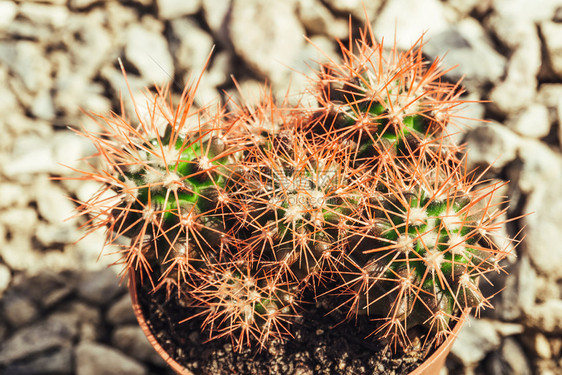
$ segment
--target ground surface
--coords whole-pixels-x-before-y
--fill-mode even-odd
[[[349,13],[359,26],[367,13],[377,36],[391,42],[396,34],[399,46],[406,47],[427,30],[427,56],[445,55],[444,66],[461,65],[449,74],[452,80],[464,75],[470,99],[487,101],[467,106],[467,117],[486,118],[487,123],[472,121],[466,136],[471,164],[486,166],[493,162],[489,177],[512,181],[504,193],[511,198],[510,218],[533,212],[507,228],[512,235],[524,226],[525,238],[507,264],[511,276],[492,281],[504,291],[492,300],[496,308],[485,312],[462,331],[447,363],[450,374],[560,374],[562,367],[562,57],[562,0],[486,0],[370,0],[364,12],[359,0],[299,0],[262,2],[257,0],[131,0],[127,1],[65,0],[0,1],[0,297],[0,374],[165,374],[167,370],[148,345],[134,319],[125,289],[116,283],[115,270],[106,268],[112,256],[97,260],[102,247],[103,233],[95,234],[74,245],[83,233],[79,228],[82,218],[67,220],[75,207],[65,196],[85,199],[97,189],[96,184],[73,181],[49,181],[49,177],[70,177],[73,172],[58,165],[82,166],[77,160],[95,151],[67,128],[96,127],[81,110],[103,113],[118,109],[119,94],[125,87],[116,59],[123,59],[133,91],[154,83],[170,83],[178,90],[200,70],[214,44],[214,53],[199,91],[198,104],[217,98],[222,90],[233,91],[231,73],[237,78],[248,101],[259,93],[259,82],[268,79],[275,92],[295,91],[307,84],[303,76],[290,71],[310,72],[306,62],[335,56],[334,37],[347,38]],[[304,40],[304,34],[326,53],[322,54]]]

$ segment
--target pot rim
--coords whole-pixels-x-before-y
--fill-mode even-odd
[[[172,369],[177,373],[181,375],[195,375],[193,372],[181,365],[161,346],[151,330],[143,314],[138,300],[136,284],[136,271],[132,268],[128,273],[128,287],[134,312],[140,327],[150,343],[157,352]],[[427,358],[414,370],[407,375],[438,375],[441,369],[445,364],[446,359],[458,334],[464,325],[470,313],[471,309],[467,307],[462,313],[459,319],[456,323],[451,333],[443,343]]]

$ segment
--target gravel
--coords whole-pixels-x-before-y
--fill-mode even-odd
[[[360,0],[299,0],[262,2],[257,0],[132,0],[124,2],[92,0],[0,1],[0,247],[0,374],[172,374],[151,350],[136,323],[125,288],[110,265],[116,255],[99,256],[104,240],[100,230],[76,243],[85,233],[83,217],[69,219],[75,205],[69,198],[84,200],[98,187],[95,183],[63,180],[74,173],[63,165],[85,169],[84,157],[96,151],[70,129],[83,127],[96,132],[100,128],[85,112],[106,113],[119,110],[121,94],[126,108],[130,108],[126,84],[117,61],[121,57],[133,92],[146,86],[169,84],[176,97],[185,83],[197,77],[214,46],[196,103],[200,106],[226,94],[234,96],[233,74],[250,103],[266,79],[275,95],[283,95],[289,86],[298,91],[307,82],[297,71],[311,72],[306,65],[335,55],[335,37],[346,41],[350,14],[356,26],[369,17],[377,38],[389,46],[396,36],[399,47],[407,47],[425,31],[425,53],[432,58],[445,55],[443,66],[460,65],[443,79],[455,80],[463,76],[469,99],[485,101],[467,108],[467,117],[484,115],[486,122],[459,120],[468,131],[463,136],[470,152],[469,164],[488,169],[486,177],[512,180],[506,192],[511,199],[506,232],[522,240],[515,256],[505,263],[510,276],[490,280],[504,290],[492,300],[496,309],[481,312],[485,319],[464,328],[448,362],[449,373],[504,374],[557,374],[562,366],[562,150],[562,5],[559,0],[494,0],[482,2],[474,0],[369,0],[364,9]],[[304,35],[327,52],[325,57],[305,42]]]

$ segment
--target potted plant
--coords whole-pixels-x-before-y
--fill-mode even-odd
[[[489,272],[502,270],[499,263],[508,253],[491,240],[504,209],[496,203],[495,194],[502,184],[484,184],[476,174],[466,170],[462,149],[450,136],[457,111],[462,104],[460,84],[445,83],[438,61],[428,64],[421,55],[421,39],[409,51],[385,51],[367,30],[347,48],[342,44],[343,62],[323,64],[311,90],[318,103],[314,106],[276,104],[267,94],[260,105],[231,104],[232,110],[213,112],[192,105],[197,85],[186,86],[178,105],[172,105],[166,89],[150,95],[146,104],[135,103],[135,120],[117,115],[98,118],[102,132],[82,132],[97,147],[96,164],[80,178],[102,182],[103,188],[79,209],[90,217],[90,230],[107,227],[107,243],[119,244],[124,276],[129,274],[129,284],[136,313],[147,336],[176,371],[186,374],[204,372],[288,372],[288,368],[330,373],[374,372],[384,365],[398,372],[416,374],[441,364],[469,309],[490,306],[478,286],[479,278]],[[345,352],[338,362],[329,359],[331,350]],[[292,363],[274,359],[290,355]],[[438,361],[434,364],[421,364],[425,358]]]

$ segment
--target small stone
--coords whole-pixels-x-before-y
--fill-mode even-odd
[[[169,43],[178,67],[185,70],[192,75],[194,71],[201,71],[213,47],[213,40],[211,36],[205,32],[192,20],[186,18],[176,19],[170,22],[171,30],[174,37],[174,42]]]
[[[537,84],[537,75],[540,69],[542,63],[541,52],[541,43],[535,27],[532,23],[522,23],[518,24],[516,20],[509,20],[501,31],[501,35],[511,35],[514,39],[512,45],[513,52],[508,63],[507,72],[505,80],[494,87],[490,95],[492,102],[493,109],[503,114],[508,115],[518,112],[534,101]],[[518,38],[511,30],[512,26],[522,30]],[[501,18],[502,22],[507,19]]]
[[[518,152],[519,156],[522,161],[522,165],[519,169],[519,174],[517,183],[523,192],[528,193],[535,190],[539,190],[544,191],[548,187],[542,182],[548,180],[557,182],[562,180],[562,156],[552,150],[544,144],[535,140],[527,139],[522,142]],[[556,190],[556,187],[550,187],[551,190]]]
[[[537,102],[546,105],[550,109],[556,109],[562,97],[562,84],[545,83],[540,86],[539,91],[537,95]]]
[[[43,89],[36,95],[33,101],[31,108],[31,112],[35,117],[46,120],[53,120],[55,117],[55,110],[50,90]]]
[[[497,13],[493,13],[486,19],[485,24],[486,28],[493,32],[494,35],[500,40],[502,44],[508,47],[512,52],[524,43],[533,38],[536,33],[536,26],[531,22],[523,20],[519,17],[513,17],[507,16]]]
[[[451,354],[465,366],[468,367],[477,363],[483,359],[490,352],[499,348],[501,341],[500,337],[495,329],[494,324],[489,321],[482,319],[475,319],[469,316],[468,320],[456,339],[451,350]]]
[[[499,282],[504,282],[505,286],[502,291],[496,298],[495,303],[496,307],[493,311],[494,315],[506,321],[512,321],[519,320],[524,316],[524,312],[529,310],[535,303],[536,297],[536,292],[537,276],[535,271],[527,254],[523,254],[518,260],[513,269],[509,269],[510,277],[503,277]],[[494,286],[501,289],[495,282]]]
[[[31,374],[35,375],[46,374],[57,374],[64,375],[73,373],[73,355],[71,346],[67,346],[56,350],[53,352],[48,352],[32,359],[31,360],[21,361],[14,364],[10,364],[4,368],[4,374]]]
[[[173,79],[174,71],[173,59],[170,53],[166,39],[161,34],[149,30],[137,24],[133,24],[126,30],[126,36],[125,55],[128,61],[134,65],[139,71],[143,79],[149,84],[163,85]]]
[[[206,22],[213,34],[215,38],[221,45],[228,45],[228,34],[227,27],[232,1],[230,0],[202,0],[203,15]]]
[[[283,66],[290,67],[295,61],[304,43],[304,29],[295,14],[294,4],[290,2],[273,2],[265,3],[259,0],[234,0],[232,4],[232,11],[229,28],[230,36],[235,52],[240,56],[255,70],[270,79],[274,83],[281,83],[289,73],[289,69]]]
[[[548,60],[553,71],[557,76],[558,78],[562,78],[562,41],[560,37],[562,33],[562,24],[558,23],[550,22],[543,22],[541,25],[541,31],[544,37],[545,44],[548,56]]]
[[[18,360],[27,358],[33,355],[51,350],[70,346],[77,334],[76,327],[72,325],[72,322],[67,322],[57,319],[46,319],[24,328],[18,330],[10,337],[3,341],[0,347],[0,365],[5,365],[14,362]]]
[[[0,200],[0,209],[5,209],[11,207],[21,207],[25,205],[28,201],[27,191],[19,184],[11,183],[0,183],[0,197],[3,197]]]
[[[442,56],[442,65],[448,67],[459,66],[446,74],[452,81],[458,81],[464,76],[463,84],[468,87],[470,92],[479,91],[485,84],[497,81],[504,74],[506,59],[493,48],[488,36],[480,24],[471,18],[467,18],[439,33],[434,34],[423,48],[425,53],[434,58]]]
[[[384,0],[374,0],[370,1],[358,0],[326,0],[325,2],[329,7],[337,12],[347,14],[351,14],[356,18],[362,21],[366,21],[368,17],[372,22],[376,17],[377,13],[380,9],[384,2]]]
[[[31,41],[19,41],[15,44],[7,44],[4,46],[0,46],[0,61],[10,67],[12,71],[16,74],[29,92],[35,93],[43,89],[51,88],[51,66],[49,61],[46,57],[45,53],[39,44]]]
[[[495,321],[491,321],[499,335],[502,337],[517,335],[524,333],[525,329],[524,324],[515,323],[511,323],[494,320]]]
[[[126,354],[140,361],[146,361],[161,366],[165,366],[165,362],[154,349],[146,337],[142,329],[137,325],[132,326],[122,326],[115,329],[112,335],[111,341],[114,346],[122,351]]]
[[[397,0],[387,2],[380,13],[373,19],[374,23],[374,34],[379,38],[384,38],[385,41],[393,41],[396,37],[396,43],[398,48],[406,50],[410,48],[420,37],[425,32],[424,39],[430,39],[434,36],[446,30],[449,25],[447,19],[445,10],[441,2],[437,0]]]
[[[470,151],[468,154],[469,163],[476,165],[492,165],[493,168],[501,168],[517,157],[516,153],[520,144],[519,137],[514,133],[503,125],[496,123],[490,123],[477,127],[469,132],[467,136],[467,144]]]
[[[13,208],[0,212],[0,223],[3,223],[10,232],[13,237],[30,237],[38,220],[37,213],[34,209],[25,207],[27,208]]]
[[[15,141],[11,155],[12,159],[9,163],[4,163],[0,167],[3,171],[4,175],[17,181],[25,181],[30,179],[30,175],[41,173],[47,173],[53,169],[56,164],[54,160],[50,144],[45,140],[40,137],[31,136],[25,137],[18,137]]]
[[[17,4],[12,1],[0,1],[0,30],[5,29],[9,26],[14,19],[17,13]]]
[[[497,13],[506,18],[512,18],[517,21],[521,22],[530,21],[534,22],[549,19],[553,16],[555,10],[560,4],[559,0],[539,0],[533,4],[537,6],[529,6],[528,0],[493,0],[491,2],[493,6],[493,10]]]
[[[201,6],[201,0],[156,0],[157,7],[158,11],[158,17],[164,20],[168,20],[194,14],[200,10]]]
[[[348,30],[348,26],[345,20],[335,18],[329,10],[319,0],[300,0],[298,3],[298,14],[303,26],[313,34],[328,35],[337,38],[343,38],[347,36]],[[333,2],[333,5],[341,5],[341,2]],[[373,2],[367,3],[372,6]]]
[[[519,375],[531,375],[532,373],[529,361],[519,343],[513,338],[507,337],[509,338],[505,338],[501,349],[493,353],[486,362],[486,368],[488,369],[488,373],[492,374]]]
[[[131,299],[129,293],[126,293],[115,303],[108,309],[106,316],[107,321],[111,324],[116,326],[128,323],[136,323],[137,321],[132,305]]]
[[[38,207],[38,211],[42,218],[46,220],[50,223],[59,226],[66,222],[68,225],[72,223],[69,219],[75,212],[75,207],[69,199],[64,191],[56,185],[48,180],[39,178],[36,181],[34,188],[35,194],[35,198]]]
[[[28,297],[26,295],[18,293],[11,293],[8,291],[3,297],[1,305],[2,314],[8,323],[15,327],[20,327],[31,322],[39,316],[40,312],[37,305]]]
[[[543,303],[535,305],[529,309],[526,315],[525,325],[530,328],[539,330],[544,333],[553,333],[558,334],[562,333],[562,300],[555,299],[557,300],[549,300]]]
[[[141,364],[133,359],[110,347],[94,343],[84,342],[79,344],[75,351],[77,375],[97,375],[101,374],[108,375],[140,375],[147,374],[147,369]]]
[[[53,319],[60,319],[64,321],[70,322],[77,327],[80,341],[94,341],[99,340],[104,334],[104,327],[102,324],[102,316],[99,310],[86,303],[74,300],[64,305],[60,306],[52,316]]]
[[[522,112],[516,115],[508,121],[507,126],[512,130],[523,136],[534,138],[541,138],[549,134],[550,128],[549,112],[545,105],[533,103]]]
[[[74,168],[83,167],[82,163],[80,159],[95,153],[96,149],[88,139],[69,131],[57,131],[51,139],[53,160],[57,163],[62,164],[59,168],[53,170],[55,174],[63,176],[68,175],[74,175],[74,171],[68,167]]]
[[[552,355],[550,344],[548,340],[545,335],[541,333],[537,333],[534,337],[534,349],[537,354],[540,358],[547,359],[551,359]]]
[[[3,264],[0,263],[0,297],[1,299],[10,284],[12,278],[11,276],[11,272],[9,268]]]
[[[84,275],[84,278],[79,282],[78,289],[78,295],[88,301],[98,305],[105,305],[114,299],[118,295],[125,292],[125,288],[119,285],[119,280],[113,269],[107,269],[99,271],[91,272]]]
[[[55,28],[60,28],[65,26],[70,14],[66,6],[43,4],[32,2],[24,2],[20,5],[19,14],[33,22],[35,24],[43,24]]]
[[[525,145],[520,149],[522,164],[518,183],[522,191],[530,192],[523,210],[526,215],[523,220],[526,227],[526,251],[538,272],[554,279],[562,278],[562,246],[552,246],[562,242],[562,233],[560,229],[562,225],[562,202],[559,198],[562,193],[561,189],[562,183],[562,157],[540,143],[527,141]]]

